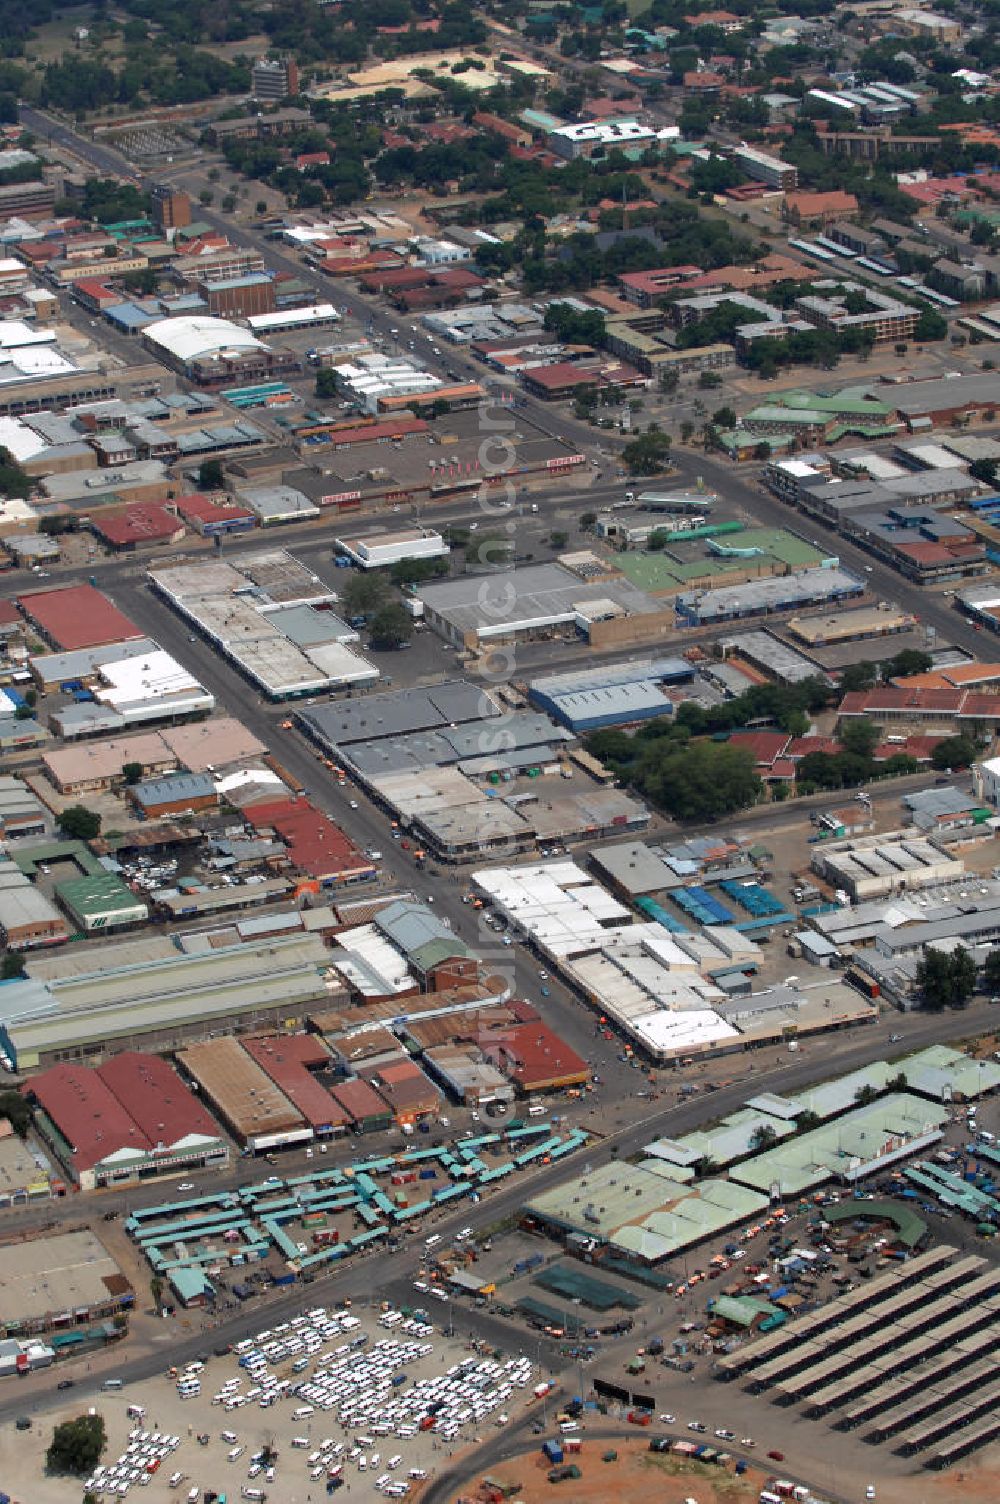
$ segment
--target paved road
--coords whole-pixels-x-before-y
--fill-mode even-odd
[[[301,1285],[269,1296],[204,1332],[179,1337],[175,1327],[165,1350],[102,1360],[101,1368],[134,1383],[158,1374],[169,1363],[181,1364],[217,1344],[234,1342],[301,1309],[308,1300],[368,1300],[376,1283],[380,1297],[387,1284],[411,1280],[421,1260],[423,1227],[389,1261],[383,1249],[361,1257],[310,1285],[308,1296]],[[845,1073],[881,1058],[897,1058],[910,1050],[979,1033],[995,1020],[987,1005],[978,1005],[957,1017],[910,1015],[892,1026],[905,1037],[898,1045],[887,1047],[885,1025],[858,1033],[827,1036],[821,1049],[810,1049],[774,1069],[754,1071],[751,1091],[769,1090],[789,1094],[839,1073]],[[606,1163],[613,1148],[622,1159],[637,1153],[650,1138],[665,1135],[677,1138],[742,1107],[748,1093],[748,1082],[739,1080],[728,1086],[662,1107],[652,1104],[646,1118],[611,1130],[599,1145],[584,1152],[591,1163]],[[519,1214],[527,1198],[567,1175],[578,1174],[579,1155],[564,1169],[545,1168],[517,1175],[473,1211],[467,1206],[434,1217],[433,1229],[450,1238],[469,1221],[492,1226]],[[50,1377],[42,1372],[26,1377],[0,1398],[0,1422],[26,1410],[43,1410],[57,1403]],[[454,1320],[462,1330],[480,1331],[491,1340],[510,1347],[517,1328],[500,1327],[492,1317],[455,1305]],[[108,1193],[91,1204],[112,1212],[163,1198],[163,1187]],[[553,1373],[574,1367],[541,1339],[542,1357]],[[259,1179],[260,1167],[245,1164],[241,1180]],[[523,1339],[526,1348],[534,1347],[539,1340],[534,1334]],[[379,1273],[375,1279],[373,1259],[378,1261]]]

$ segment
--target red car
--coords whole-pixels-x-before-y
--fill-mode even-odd
[[[628,1413],[628,1422],[634,1425],[646,1427],[650,1425],[651,1421],[651,1414],[646,1411],[639,1411],[633,1410]]]
[[[772,1450],[767,1452],[767,1457],[778,1462],[784,1462],[784,1454],[781,1452],[776,1450]]]

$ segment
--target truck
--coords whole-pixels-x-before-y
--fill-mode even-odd
[[[564,1454],[563,1449],[560,1443],[553,1439],[548,1439],[543,1443],[542,1450],[549,1462],[554,1465],[562,1464],[564,1458]]]

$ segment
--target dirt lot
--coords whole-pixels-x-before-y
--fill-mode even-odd
[[[490,1476],[520,1485],[517,1497],[526,1504],[563,1500],[565,1504],[610,1504],[614,1500],[632,1501],[654,1497],[658,1504],[683,1504],[689,1497],[701,1504],[737,1504],[756,1499],[769,1474],[751,1469],[741,1479],[710,1466],[648,1453],[648,1441],[630,1437],[604,1443],[585,1443],[577,1461],[583,1477],[554,1486],[547,1481],[548,1466],[539,1452],[528,1452],[518,1460],[490,1467]],[[884,1481],[874,1474],[879,1504],[956,1504],[960,1501],[993,1501],[997,1498],[998,1476],[996,1468],[985,1464],[938,1477],[927,1475],[914,1479]],[[467,1484],[452,1497],[452,1504],[477,1496],[475,1488]],[[617,1463],[602,1463],[601,1454],[612,1445],[618,1453]],[[820,1498],[826,1497],[818,1479],[814,1485]],[[841,1498],[864,1497],[857,1493],[837,1494]]]
[[[766,1474],[751,1469],[740,1478],[707,1465],[690,1463],[669,1455],[649,1454],[647,1439],[631,1436],[619,1439],[584,1441],[580,1454],[572,1459],[580,1468],[583,1477],[556,1485],[548,1483],[549,1464],[539,1450],[528,1451],[519,1459],[490,1467],[489,1475],[505,1482],[520,1484],[517,1496],[525,1504],[562,1500],[566,1504],[604,1504],[612,1499],[635,1500],[653,1495],[659,1504],[683,1504],[687,1498],[696,1498],[699,1504],[734,1504],[757,1499]],[[468,1484],[454,1496],[453,1504],[476,1494]],[[604,1463],[601,1456],[608,1448],[618,1451],[617,1462]]]

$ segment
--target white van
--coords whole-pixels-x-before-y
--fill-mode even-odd
[[[539,1117],[545,1115],[547,1109],[541,1105],[536,1104],[529,1107],[528,1112],[529,1117]]]
[[[442,1241],[442,1235],[436,1233],[429,1236],[425,1239],[425,1248],[432,1248]]]
[[[309,1448],[311,1444],[309,1439],[305,1437],[293,1437],[290,1444],[293,1448],[300,1449],[305,1449]]]
[[[297,1408],[293,1413],[293,1419],[300,1420],[314,1414],[314,1407],[310,1405],[305,1405]]]

